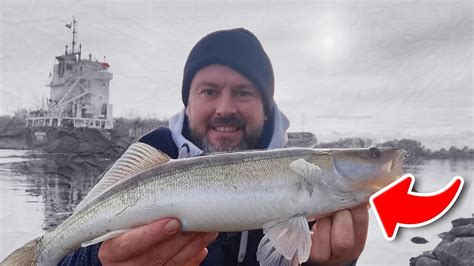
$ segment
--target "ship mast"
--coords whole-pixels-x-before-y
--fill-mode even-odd
[[[74,15],[73,17],[73,22],[65,25],[67,28],[71,29],[71,28],[73,29],[72,34],[73,34],[72,45],[70,54],[74,54],[76,53],[75,48],[77,41],[77,20],[76,22]],[[66,45],[66,49],[65,53],[67,56],[68,52],[68,46],[70,45]],[[81,45],[79,45],[79,49],[78,53],[81,53]]]
[[[72,49],[72,54],[76,53],[75,52],[75,46],[77,38],[77,30],[76,25],[77,21],[75,19],[73,15],[73,32]]]

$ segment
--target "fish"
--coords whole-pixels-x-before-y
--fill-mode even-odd
[[[289,265],[302,263],[308,260],[311,247],[311,241],[308,221],[316,220],[340,210],[366,203],[371,195],[400,177],[406,152],[400,149],[379,147],[352,149],[287,148],[270,150],[258,150],[212,154],[197,157],[175,160],[147,144],[138,142],[131,145],[90,191],[71,216],[54,229],[20,247],[3,261],[1,265],[56,265],[71,251],[116,237],[135,228],[166,217],[175,217],[181,221],[183,231],[212,232],[228,232],[263,229],[264,235],[259,245],[257,257],[261,265]]]

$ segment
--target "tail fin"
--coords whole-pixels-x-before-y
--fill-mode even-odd
[[[31,265],[32,266],[37,264],[36,257],[37,259],[37,246],[39,242],[40,238],[37,238],[27,243],[23,246],[17,249],[1,262],[0,261],[0,266],[27,265]]]

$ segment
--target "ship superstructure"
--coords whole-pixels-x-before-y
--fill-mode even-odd
[[[26,123],[27,127],[55,127],[66,126],[78,128],[88,128],[111,129],[113,128],[112,104],[109,104],[109,84],[113,74],[107,70],[110,66],[105,60],[101,62],[92,59],[91,53],[86,60],[81,58],[81,45],[77,48],[77,22],[73,17],[73,22],[65,27],[72,28],[73,34],[72,46],[66,45],[65,53],[56,57],[58,62],[54,66],[53,72],[51,75],[51,80],[48,85],[50,88],[50,97],[46,101],[45,107],[38,110],[29,112]]]

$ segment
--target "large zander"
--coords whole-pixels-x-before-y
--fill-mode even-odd
[[[54,230],[16,250],[1,263],[7,265],[56,265],[65,255],[81,246],[89,245],[115,237],[135,227],[166,217],[177,217],[182,223],[182,231],[239,231],[263,228],[265,235],[260,242],[257,258],[262,265],[302,263],[308,259],[311,246],[310,232],[307,221],[328,215],[338,210],[352,207],[368,201],[372,194],[401,176],[405,151],[391,148],[347,149],[322,149],[298,148],[216,154],[186,159],[174,160],[147,144],[134,143],[108,171],[76,209],[74,213]]]

